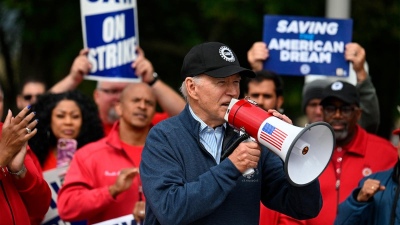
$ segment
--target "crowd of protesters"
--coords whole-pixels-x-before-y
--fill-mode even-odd
[[[398,197],[400,144],[396,149],[392,143],[376,135],[380,116],[378,97],[370,75],[364,66],[366,59],[365,49],[357,43],[348,43],[343,57],[350,62],[357,77],[356,85],[340,80],[319,79],[303,84],[301,109],[309,123],[324,121],[332,127],[336,143],[329,163],[319,178],[304,186],[293,185],[286,178],[283,161],[264,146],[254,142],[237,143],[241,136],[223,119],[232,98],[239,98],[241,88],[244,95],[278,118],[291,124],[290,112],[284,111],[284,85],[281,77],[273,71],[263,70],[262,63],[270,57],[265,43],[257,42],[249,48],[247,59],[252,68],[248,69],[241,66],[234,51],[221,42],[205,42],[192,47],[183,60],[181,75],[181,95],[158,77],[150,60],[145,57],[142,48],[137,48],[138,57],[131,66],[142,80],[138,83],[98,80],[91,98],[76,89],[91,70],[87,49],[82,49],[74,61],[68,74],[48,90],[45,82],[28,76],[21,85],[16,101],[19,110],[16,114],[9,110],[1,126],[0,155],[0,224],[12,225],[41,224],[51,204],[56,204],[61,219],[68,222],[98,223],[131,214],[136,221],[148,224],[252,224],[271,225],[294,224],[386,224],[399,224],[400,212]],[[51,190],[44,173],[60,168],[59,160],[65,154],[60,146],[67,140],[73,140],[74,148],[63,174],[62,185],[57,199],[51,199]],[[0,113],[4,107],[3,99],[8,97],[0,90]],[[249,168],[255,169],[255,174],[242,175]],[[157,104],[163,110],[157,113]],[[400,135],[397,128],[392,134]]]

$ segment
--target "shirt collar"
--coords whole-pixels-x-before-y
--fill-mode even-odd
[[[211,128],[210,126],[209,126],[196,115],[191,108],[189,104],[189,109],[190,113],[194,119],[200,123],[200,127],[199,131],[203,131],[204,129]],[[224,127],[222,128],[226,129],[226,123],[225,123],[221,125]]]

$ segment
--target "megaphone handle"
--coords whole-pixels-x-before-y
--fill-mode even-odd
[[[242,175],[246,176],[249,175],[251,175],[256,171],[252,168],[250,168],[246,170]],[[253,141],[255,140],[253,138],[249,136],[246,140],[242,141],[244,142],[248,142]]]
[[[234,150],[241,142],[250,141],[255,141],[246,133],[242,133],[240,137],[230,146],[229,147],[224,153],[223,155],[222,153],[221,159],[223,159],[230,155]],[[243,174],[244,176],[253,174],[255,170],[253,168],[248,168]]]
[[[252,168],[247,169],[242,175],[245,176],[251,175],[256,171]]]
[[[231,144],[232,145],[228,147],[223,154],[222,153],[221,159],[223,159],[229,156],[240,143],[244,141],[250,137],[247,133],[244,133],[244,134],[240,136],[236,141],[235,139],[235,142]]]

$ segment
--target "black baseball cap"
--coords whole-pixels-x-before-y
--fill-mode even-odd
[[[360,99],[359,95],[355,86],[349,83],[342,81],[336,81],[324,88],[320,105],[325,105],[328,99],[333,98],[337,98],[348,104],[356,104],[358,107],[360,104]]]
[[[218,78],[222,78],[230,76],[237,73],[243,76],[249,77],[251,78],[255,77],[255,73],[251,70],[241,67],[237,58],[234,52],[226,45],[222,43],[216,42],[207,42],[195,46],[187,53],[184,59],[181,71],[181,75],[184,80],[187,77],[193,77],[201,74],[205,74],[212,77]]]

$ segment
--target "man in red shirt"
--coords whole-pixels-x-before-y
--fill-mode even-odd
[[[323,206],[319,215],[315,218],[309,220],[299,221],[293,219],[282,214],[280,216],[280,222],[283,224],[303,224],[310,225],[333,224],[336,217],[338,205],[346,199],[362,178],[376,172],[385,170],[393,167],[397,161],[397,152],[395,147],[388,141],[375,135],[366,132],[357,122],[361,116],[360,101],[356,86],[339,80],[329,85],[323,90],[321,103],[323,110],[323,120],[331,125],[335,133],[336,145],[330,162],[319,178],[323,200]]]
[[[87,220],[89,224],[96,223],[131,214],[137,204],[135,214],[135,221],[144,219],[144,197],[141,192],[141,183],[138,169],[141,158],[141,153],[148,133],[152,125],[152,120],[156,110],[156,98],[151,87],[144,83],[135,83],[129,85],[122,91],[120,100],[116,106],[116,112],[120,120],[116,122],[107,137],[83,147],[76,152],[66,175],[64,183],[59,193],[58,200],[58,208],[60,216],[64,221],[72,221]]]
[[[158,77],[157,73],[154,72],[154,69],[150,61],[145,57],[142,49],[138,47],[138,56],[132,66],[135,70],[137,76],[141,77],[142,81],[147,84],[152,88],[158,103],[164,112],[156,112],[153,121],[154,124],[171,116],[176,115],[182,111],[185,105],[185,102],[181,96],[174,90],[160,79]],[[107,135],[110,131],[115,121],[118,121],[118,116],[115,111],[114,108],[120,97],[122,90],[130,83],[122,82],[98,81],[96,88],[93,92],[93,97],[96,104],[98,106],[100,119],[102,120],[105,134]],[[79,54],[75,59],[71,67],[70,73],[62,80],[52,87],[50,91],[58,93],[61,92],[74,89],[82,82],[84,76],[90,72],[91,65],[87,56],[89,49],[82,49]]]
[[[367,72],[364,67],[364,63],[366,62],[366,56],[364,48],[356,43],[350,43],[346,45],[345,55],[344,55],[345,59],[353,63],[353,69],[357,77],[357,85],[356,87],[360,95],[360,99],[362,110],[362,115],[358,121],[361,126],[369,132],[375,133],[379,123],[379,107],[375,89]],[[303,87],[302,110],[305,114],[307,118],[307,123],[311,123],[323,120],[323,116],[322,107],[320,106],[322,91],[324,87],[328,85],[332,81],[321,79],[308,83]],[[265,43],[256,41],[248,52],[248,61],[253,69],[253,70],[258,71],[262,70],[263,62],[269,58],[269,51]],[[261,205],[260,211],[260,225],[269,225],[286,224],[286,217],[282,217],[280,214]],[[272,90],[262,90],[266,93]]]

